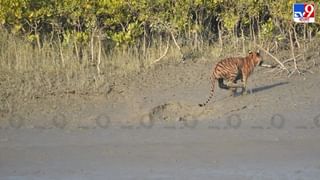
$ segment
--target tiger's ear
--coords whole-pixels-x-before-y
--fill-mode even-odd
[[[258,54],[260,54],[260,50],[259,49],[255,52]]]
[[[252,54],[252,51],[250,50],[247,52],[250,54]]]

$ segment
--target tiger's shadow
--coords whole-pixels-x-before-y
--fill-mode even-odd
[[[263,91],[274,88],[275,87],[282,86],[290,83],[286,81],[287,82],[280,82],[272,84],[259,87],[250,89],[247,90],[248,95],[249,94],[253,94]],[[239,96],[243,93],[239,92],[238,92],[235,95],[235,96]]]

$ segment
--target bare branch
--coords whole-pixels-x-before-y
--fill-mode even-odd
[[[262,50],[271,57],[279,64],[281,68],[285,70],[289,73],[290,73],[290,72],[279,59],[274,56],[269,52],[257,44],[256,45],[257,47]]]
[[[260,66],[268,68],[274,68],[275,66],[268,64],[261,64]]]
[[[290,58],[288,59],[283,61],[282,63],[284,64],[294,60],[294,58]],[[297,58],[303,55],[301,54],[298,55],[294,57]]]
[[[182,62],[184,62],[185,58],[185,56],[182,51],[176,40],[172,31],[170,31],[171,35],[175,45],[178,49],[181,56]]]
[[[301,73],[298,68],[297,65],[297,61],[295,57],[294,51],[294,47],[292,35],[291,32],[292,34],[291,27],[289,30],[289,37],[290,41],[291,53],[293,59],[295,70],[288,76],[290,77],[296,70],[300,75]]]
[[[159,61],[166,56],[169,48],[169,38],[167,41],[167,46],[165,51],[164,54],[157,59],[153,62],[151,63],[153,64]]]
[[[174,35],[172,31],[170,31],[170,33],[174,42],[174,43],[180,52],[181,52],[181,49],[176,40]]]

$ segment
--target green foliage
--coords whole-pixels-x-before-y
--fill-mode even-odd
[[[272,21],[270,20],[268,20],[268,21],[264,23],[261,27],[261,36],[266,39],[270,38],[274,35],[273,34],[275,27]]]
[[[269,38],[278,28],[289,27],[288,25],[292,24],[292,4],[296,1],[292,0],[281,0],[277,1],[269,0],[232,0],[228,1],[220,0],[181,0],[177,1],[171,0],[134,0],[130,1],[124,0],[103,0],[99,1],[79,0],[0,0],[0,27],[9,30],[9,32],[25,35],[30,41],[35,41],[41,38],[52,37],[56,40],[58,35],[63,38],[64,43],[71,43],[74,41],[78,41],[82,43],[87,43],[92,35],[98,32],[109,40],[118,45],[135,43],[144,36],[159,35],[173,31],[178,32],[180,36],[185,36],[192,31],[201,34],[206,30],[213,34],[217,33],[217,23],[222,22],[222,27],[230,33],[236,28],[243,27],[247,33],[251,23],[259,24],[261,30],[260,35],[265,38]],[[312,25],[314,29],[319,29],[319,25]],[[320,19],[319,12],[316,12],[318,22]],[[280,22],[281,26],[275,26],[275,22]]]

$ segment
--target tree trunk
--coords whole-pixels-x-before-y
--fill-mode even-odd
[[[147,58],[146,57],[146,25],[144,22],[144,28],[143,41],[143,59]]]
[[[93,29],[91,34],[90,45],[91,57],[91,61],[93,64],[94,60],[94,41],[95,29]]]
[[[294,52],[294,44],[292,36],[293,27],[289,27],[289,37],[290,41],[291,53],[293,59],[294,65],[295,70],[291,73],[295,73],[293,72],[296,71],[300,74],[300,72],[297,66],[297,63]]]
[[[254,17],[251,18],[251,22],[252,36],[254,44],[258,44],[256,42],[256,37],[254,27]],[[251,46],[251,48],[252,48],[252,47]]]
[[[97,66],[97,72],[99,76],[101,72],[100,69],[101,59],[102,45],[101,40],[102,42],[101,36],[101,32],[99,32],[98,41],[98,52],[97,63],[96,68]]]
[[[257,24],[258,32],[257,33],[258,39],[257,40],[259,45],[261,39],[260,35],[261,33],[260,24],[259,26],[260,19],[258,15],[257,20]]]
[[[242,25],[241,28],[241,33],[242,39],[241,37],[242,41],[242,44],[243,54],[246,54],[245,41],[244,31]]]
[[[295,29],[296,25],[295,25],[292,27],[293,31],[295,40],[295,44],[296,43],[298,48],[300,48],[301,47],[297,36],[296,27]]]
[[[219,41],[221,52],[223,48],[222,32],[221,27],[221,22],[218,22],[218,31]]]
[[[40,37],[39,33],[36,31],[35,30],[35,35],[37,43],[38,50],[40,51],[41,48]]]

